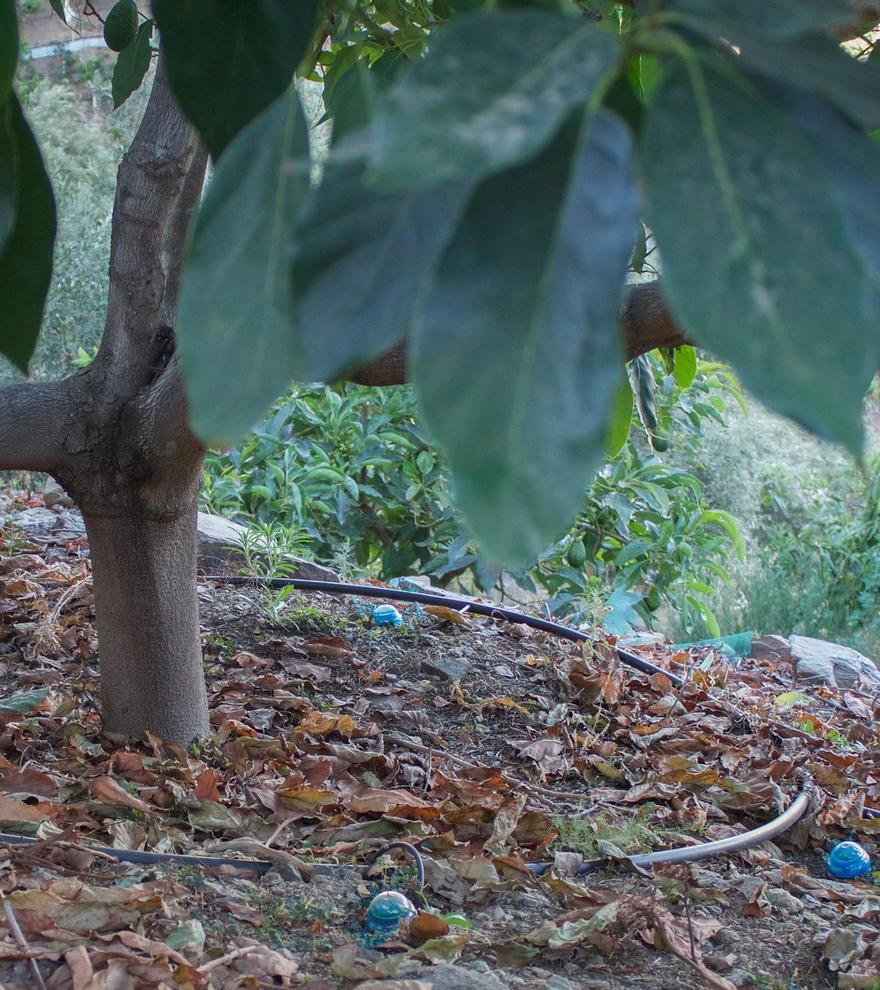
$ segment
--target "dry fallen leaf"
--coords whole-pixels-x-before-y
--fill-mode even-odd
[[[101,803],[116,807],[124,807],[143,812],[150,812],[155,810],[152,806],[131,794],[120,785],[111,776],[100,776],[92,779],[89,783],[89,791],[92,796]]]

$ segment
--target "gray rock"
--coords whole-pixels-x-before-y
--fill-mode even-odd
[[[770,634],[755,639],[752,644],[751,657],[760,660],[791,660],[791,646],[788,640],[779,635]]]
[[[557,974],[554,974],[547,980],[545,985],[548,990],[575,990],[574,984],[568,979]]]
[[[221,572],[238,569],[244,559],[239,547],[247,530],[245,526],[219,516],[198,512],[198,567],[203,572]],[[290,576],[309,580],[340,581],[340,576],[330,569],[319,564],[296,557],[291,557],[296,568]]]
[[[43,499],[44,505],[48,508],[58,505],[62,507],[73,507],[73,501],[64,489],[54,479],[50,478],[46,483],[41,494]]]
[[[765,897],[770,904],[788,913],[798,914],[804,911],[804,905],[801,900],[782,888],[769,888],[765,893]]]
[[[423,659],[421,667],[425,670],[436,675],[445,677],[453,681],[461,680],[472,668],[472,664],[462,658],[449,657],[438,659]]]
[[[460,966],[443,964],[423,969],[418,973],[417,979],[426,983],[434,990],[507,990],[507,985],[494,974],[477,972],[473,969]]]
[[[802,682],[847,688],[858,686],[862,682],[871,687],[880,687],[880,672],[874,662],[855,650],[848,647],[809,637],[794,635],[790,637],[791,653],[798,681]]]

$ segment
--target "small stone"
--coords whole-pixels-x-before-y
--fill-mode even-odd
[[[545,985],[548,990],[575,990],[574,984],[568,979],[557,974],[548,977]]]
[[[491,972],[491,967],[486,960],[479,959],[470,964],[470,968],[475,971],[482,973],[486,973]]]
[[[722,947],[731,947],[739,944],[740,938],[735,931],[729,928],[722,928],[711,937],[711,942]]]
[[[703,960],[708,967],[718,973],[726,973],[732,971],[738,959],[734,953],[726,954],[713,953],[704,956]]]
[[[46,483],[41,494],[45,507],[50,508],[56,505],[63,507],[73,507],[73,501],[64,489],[55,480],[50,478]]]
[[[506,664],[500,664],[493,667],[493,671],[496,675],[507,678],[512,678],[516,676],[515,672]]]
[[[790,914],[799,914],[804,911],[804,906],[800,899],[789,892],[781,888],[769,888],[764,895],[770,904]]]
[[[460,658],[448,657],[437,659],[422,659],[422,668],[436,675],[445,677],[453,681],[460,681],[467,675],[472,668],[472,664]]]
[[[462,966],[442,964],[420,970],[418,974],[418,979],[425,982],[434,990],[507,990],[506,984],[491,972],[483,973]]]
[[[758,984],[752,973],[741,968],[733,970],[729,975],[730,981],[738,988],[742,988],[742,990],[749,990],[758,986]]]

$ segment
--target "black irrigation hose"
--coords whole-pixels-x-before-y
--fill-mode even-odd
[[[525,625],[573,641],[592,642],[594,638],[581,631],[550,620],[532,616],[496,605],[489,605],[462,598],[424,592],[416,592],[378,586],[304,579],[270,578],[210,575],[201,579],[227,585],[277,588],[292,587],[298,590],[343,595],[377,598],[445,607]],[[620,647],[616,647],[617,655],[626,664],[646,674],[662,674],[677,686],[684,686],[684,679]]]
[[[488,605],[457,597],[367,585],[300,579],[274,579],[210,575],[202,579],[229,585],[279,588],[292,587],[298,590],[387,599],[447,607],[521,624],[570,640],[591,642],[591,637],[580,631],[549,620],[531,616],[496,605]],[[813,787],[811,776],[804,772],[800,791],[786,810],[774,819],[752,830],[724,839],[663,851],[626,857],[634,865],[642,867],[657,863],[673,863],[690,862],[747,849],[780,835],[802,818],[809,805]],[[202,867],[230,866],[248,870],[259,875],[265,874],[274,865],[269,861],[116,849],[104,846],[89,846],[88,848],[122,862],[141,864],[169,863]],[[617,656],[626,664],[646,674],[661,674],[680,687],[685,683],[682,678],[617,646]],[[371,863],[386,852],[396,849],[406,852],[415,862],[419,887],[424,885],[424,864],[420,852],[410,843],[399,841],[386,844],[370,857]],[[29,845],[43,840],[0,832],[0,844]],[[576,875],[584,875],[611,864],[615,861],[607,858],[583,862]],[[541,876],[553,867],[552,862],[528,863],[529,872]]]

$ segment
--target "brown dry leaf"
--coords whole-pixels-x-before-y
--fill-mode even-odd
[[[126,929],[136,925],[142,913],[158,910],[163,904],[162,894],[168,890],[168,884],[159,880],[124,888],[95,888],[72,879],[60,879],[50,883],[45,890],[16,890],[7,895],[22,928],[26,933],[37,934],[48,930],[57,929],[78,934]]]
[[[409,808],[429,808],[433,807],[432,803],[417,796],[405,790],[387,790],[367,788],[354,795],[347,801],[347,805],[351,811],[359,814],[366,813],[375,813],[386,814],[396,810],[404,811]]]
[[[742,909],[742,913],[743,917],[761,918],[766,916],[770,910],[770,904],[765,895],[766,887],[766,883],[759,883],[750,891],[750,895]]]
[[[422,607],[425,612],[439,619],[459,625],[465,626],[469,624],[465,614],[448,606],[426,605]]]
[[[711,990],[737,990],[736,984],[709,969],[702,961],[699,946],[695,946],[696,958],[691,953],[690,935],[685,925],[655,903],[651,912],[656,941],[664,948],[696,970]]]
[[[326,656],[337,658],[344,658],[350,656],[353,651],[347,641],[340,637],[319,637],[303,643],[303,649],[311,655]]]
[[[65,953],[64,958],[70,970],[74,990],[87,990],[94,976],[94,969],[90,960],[87,947],[80,945]]]
[[[429,940],[444,937],[449,933],[449,924],[438,915],[421,910],[410,923],[410,935],[417,944],[421,944]]]
[[[0,775],[0,791],[8,793],[23,793],[45,797],[52,797],[56,795],[58,790],[58,785],[49,775],[35,770],[27,769],[21,771],[11,768],[3,771]]]
[[[475,709],[480,712],[487,709],[506,708],[510,708],[518,712],[527,716],[530,714],[529,710],[511,698],[506,696],[494,696],[482,700],[476,704]]]
[[[0,821],[19,822],[43,822],[46,817],[45,804],[36,806],[5,796],[0,796]]]
[[[206,768],[196,777],[195,788],[195,795],[200,801],[209,800],[217,802],[221,802],[221,794],[218,788],[218,778],[216,772],[210,768]]]
[[[460,958],[471,937],[467,931],[458,931],[452,934],[427,940],[418,948],[411,953],[412,958],[425,960],[434,963],[451,963]]]
[[[317,736],[321,736],[336,732],[349,737],[358,730],[353,719],[347,715],[334,715],[317,711],[313,711],[308,713],[294,730],[295,735],[311,734]]]
[[[131,794],[120,785],[111,777],[106,775],[94,778],[89,783],[89,792],[98,802],[115,807],[124,807],[143,812],[151,812],[156,810],[152,806]]]
[[[302,786],[282,788],[275,792],[277,798],[283,806],[295,810],[313,810],[337,804],[340,800],[339,795],[333,792],[312,787]]]
[[[246,670],[251,670],[272,665],[272,661],[268,659],[260,657],[248,651],[240,651],[233,656],[232,662]]]

